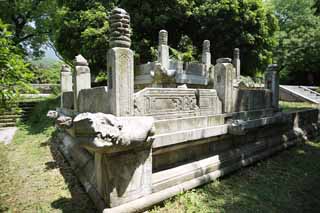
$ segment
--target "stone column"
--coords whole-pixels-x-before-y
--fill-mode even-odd
[[[108,52],[107,58],[108,80],[108,89],[110,96],[110,113],[116,116],[132,116],[134,113],[134,102],[133,98],[134,90],[134,53],[130,48],[131,44],[130,33],[130,18],[128,14],[125,10],[119,8],[115,8],[112,12],[110,19],[111,31],[111,35],[110,46],[112,47]]]
[[[214,88],[217,92],[217,94],[220,99],[222,103],[222,112],[226,113],[233,112],[233,83],[235,75],[235,70],[232,64],[231,63],[232,60],[229,58],[221,58],[217,60],[217,63],[214,68]]]
[[[203,41],[202,58],[202,63],[206,65],[206,71],[208,74],[211,64],[211,59],[210,46],[210,42],[209,40],[205,40]]]
[[[60,81],[61,99],[61,108],[65,107],[64,106],[63,103],[63,93],[65,92],[69,92],[73,91],[72,74],[71,70],[69,66],[64,64],[63,66],[62,64],[60,75]]]
[[[240,74],[241,76],[240,69],[241,64],[240,57],[240,50],[239,48],[235,48],[233,54],[233,66],[235,67],[236,73],[236,80],[239,81],[240,79]]]
[[[169,70],[169,54],[168,37],[168,32],[165,30],[160,30],[159,35],[158,55],[158,61],[165,70]]]
[[[271,99],[272,107],[273,107],[277,109],[279,108],[279,78],[278,65],[276,64],[273,64],[269,65],[265,73],[265,89],[267,89],[271,90],[272,94],[272,101]]]
[[[91,81],[90,68],[88,67],[88,63],[86,59],[81,55],[77,55],[75,58],[75,71],[73,76],[74,92],[74,110],[77,111],[78,111],[79,107],[78,106],[78,97],[80,90],[85,89],[91,88]]]

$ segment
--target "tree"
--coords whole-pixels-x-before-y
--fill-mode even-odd
[[[0,18],[0,108],[6,107],[19,96],[20,91],[25,90],[29,90],[28,82],[32,79],[33,75],[28,68],[28,64],[25,63],[22,55],[19,48],[17,48],[11,40],[12,34],[7,28],[7,26],[3,23]]]
[[[194,57],[201,50],[203,40],[210,39],[214,58],[223,57],[231,57],[234,48],[239,47],[242,51],[243,71],[248,74],[252,74],[258,69],[264,69],[265,65],[271,61],[271,51],[274,44],[273,34],[277,28],[277,23],[275,17],[264,6],[261,0],[218,0],[214,1],[204,0],[174,0],[170,1],[162,0],[155,1],[151,0],[135,1],[130,0],[114,1],[104,1],[66,0],[60,2],[59,15],[56,19],[54,40],[59,53],[65,58],[72,60],[76,54],[81,53],[89,60],[91,69],[95,73],[106,69],[106,52],[108,48],[109,32],[108,14],[115,5],[119,6],[127,10],[131,16],[133,48],[140,57],[140,64],[152,59],[153,50],[157,45],[159,30],[166,29],[169,33],[169,46],[182,52],[186,48],[190,59],[190,52]],[[192,50],[181,45],[187,37],[191,39],[191,44],[196,47]]]
[[[315,0],[313,7],[315,10],[315,15],[320,15],[320,0]]]
[[[320,79],[320,75],[319,71],[320,61],[319,57],[320,53],[320,18],[315,16],[312,7],[314,3],[313,0],[306,0],[302,1],[298,0],[289,0],[285,1],[277,0],[272,0],[272,4],[279,21],[280,31],[276,34],[279,42],[274,52],[276,57],[277,62],[280,66],[281,72],[280,71],[281,77],[283,83],[304,84],[313,84]]]
[[[44,52],[41,48],[48,40],[48,36],[50,32],[50,25],[51,21],[50,19],[55,10],[55,1],[49,0],[5,0],[0,2],[0,17],[4,23],[8,24],[9,30],[12,31],[12,40],[14,45],[24,50],[24,53],[29,56],[40,57],[42,56]]]
[[[273,35],[277,28],[277,21],[275,17],[263,4],[261,0],[240,0],[236,1],[232,0],[202,1],[191,0],[187,1],[180,0],[170,1],[161,0],[155,1],[150,0],[138,1],[122,0],[121,5],[128,10],[132,18],[133,32],[134,42],[140,47],[138,52],[142,55],[143,62],[150,59],[148,47],[157,45],[157,38],[159,29],[166,29],[169,34],[169,43],[171,47],[177,48],[185,35],[191,38],[192,42],[197,49],[201,51],[203,39],[210,39],[214,59],[221,57],[232,57],[233,48],[240,47],[244,74],[253,74],[258,69],[263,69],[271,60],[272,53],[271,51],[275,43]]]

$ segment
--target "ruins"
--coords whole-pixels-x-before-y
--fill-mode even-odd
[[[111,34],[110,48],[107,54],[108,86],[90,88],[91,78],[88,63],[80,54],[75,58],[73,74],[65,65],[61,71],[61,107],[47,114],[55,119],[59,132],[60,149],[73,168],[80,181],[98,209],[104,212],[140,212],[183,191],[199,186],[242,167],[262,159],[276,152],[291,146],[310,136],[315,136],[318,128],[318,110],[313,110],[285,114],[279,108],[279,75],[276,64],[269,65],[265,73],[265,88],[247,88],[239,86],[240,72],[240,49],[234,49],[234,58],[220,58],[212,65],[209,40],[204,40],[201,61],[196,63],[186,63],[170,58],[168,42],[169,36],[166,30],[159,31],[158,61],[135,66],[130,37],[130,16],[124,9],[115,8],[110,17]]]

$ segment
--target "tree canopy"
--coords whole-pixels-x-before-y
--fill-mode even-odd
[[[278,64],[280,64],[282,81],[284,83],[307,84],[313,84],[318,80],[320,80],[320,75],[319,71],[320,63],[319,57],[320,53],[320,18],[314,15],[314,11],[312,8],[314,4],[314,0],[306,0],[302,1],[298,0],[288,0],[284,1],[280,0],[272,0],[272,4],[276,15],[278,17],[280,29],[277,33],[277,38],[279,42],[274,52]]]
[[[238,47],[242,50],[243,69],[245,73],[252,74],[259,69],[263,69],[271,60],[271,51],[275,43],[273,35],[277,28],[277,22],[275,16],[265,8],[261,0],[219,0],[215,1],[179,0],[167,1],[163,0],[155,1],[150,0],[138,1],[125,0],[121,1],[92,1],[77,0],[73,1],[59,1],[60,8],[55,18],[53,39],[60,54],[69,61],[73,59],[75,55],[81,53],[88,59],[94,73],[106,70],[106,50],[108,49],[109,31],[108,14],[115,5],[119,6],[127,10],[131,16],[131,21],[133,32],[133,48],[139,56],[141,63],[151,60],[153,50],[157,43],[159,30],[166,29],[169,33],[169,46],[179,50],[189,49],[182,45],[184,41],[190,39],[191,45],[195,47],[192,52],[193,56],[200,52],[203,40],[207,39],[211,40],[212,51],[214,59],[221,57],[231,57],[234,48]]]
[[[8,102],[13,101],[18,96],[20,91],[23,90],[29,89],[28,82],[32,79],[33,75],[28,68],[28,64],[26,63],[21,55],[20,49],[15,46],[11,39],[12,33],[8,31],[7,27],[0,18],[0,108],[5,107],[3,106],[8,106]]]

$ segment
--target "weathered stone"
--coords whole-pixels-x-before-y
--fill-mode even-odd
[[[229,58],[220,58],[216,60],[216,62],[217,64],[222,63],[230,63],[233,61]]]
[[[82,55],[77,55],[75,61],[75,70],[73,78],[74,88],[74,110],[77,111],[78,111],[79,107],[78,102],[78,96],[81,90],[91,88],[91,78],[90,69],[86,60]]]
[[[93,113],[100,112],[109,114],[111,112],[110,107],[110,99],[107,87],[94,87],[96,88],[85,89],[81,90],[79,94],[78,100],[79,106],[79,112],[91,112]]]
[[[208,40],[204,40],[203,44],[202,57],[202,63],[205,64],[206,68],[206,74],[208,73],[211,66],[211,60],[210,45],[210,41]]]
[[[111,47],[115,47],[130,48],[131,44],[131,40],[130,37],[131,33],[130,26],[130,17],[128,13],[123,9],[119,8],[115,8],[112,12],[109,20],[111,28],[110,48]]]
[[[159,37],[158,54],[158,61],[161,65],[164,68],[162,69],[169,70],[169,46],[167,45],[168,41],[168,32],[164,30],[161,30],[159,33]],[[163,71],[165,72],[167,71]]]
[[[232,64],[227,62],[232,60],[218,59],[217,62],[221,62],[223,63],[218,63],[215,65],[214,80],[214,88],[217,92],[218,96],[222,102],[222,104],[223,112],[227,113],[233,111],[233,97],[234,93],[233,88],[233,83],[235,75],[235,71],[233,66]]]
[[[149,136],[154,135],[154,130],[153,125],[154,121],[152,117],[117,117],[113,115],[109,114],[99,113],[81,113],[74,118],[73,123],[74,132],[75,136],[80,137],[87,137],[84,139],[80,140],[80,144],[90,150],[101,153],[107,152],[109,153],[119,149],[120,150],[127,149],[131,146],[138,146],[144,143],[150,143],[150,140],[147,140]]]
[[[233,57],[233,61],[232,61],[234,66],[236,70],[236,78],[239,82],[241,73],[240,70],[241,63],[240,58],[240,50],[239,48],[235,48],[234,50]]]
[[[62,104],[61,108],[72,109],[74,109],[74,95],[73,91],[68,91],[70,92],[63,92],[61,95]]]
[[[116,47],[108,50],[108,66],[107,64],[108,72],[108,88],[110,109],[110,113],[119,116],[129,116],[134,114],[134,103],[133,99],[134,89],[134,65],[133,52],[128,48],[124,48]]]
[[[277,64],[272,64],[270,65],[269,65],[265,73],[265,89],[267,89],[271,90],[272,94],[272,106],[277,109],[279,108],[279,75],[278,68]]]
[[[60,75],[60,89],[61,93],[68,92],[73,90],[72,75],[72,73],[70,67],[67,65],[62,65]],[[61,103],[60,105],[63,109],[64,105],[63,102],[63,98],[61,95]]]

